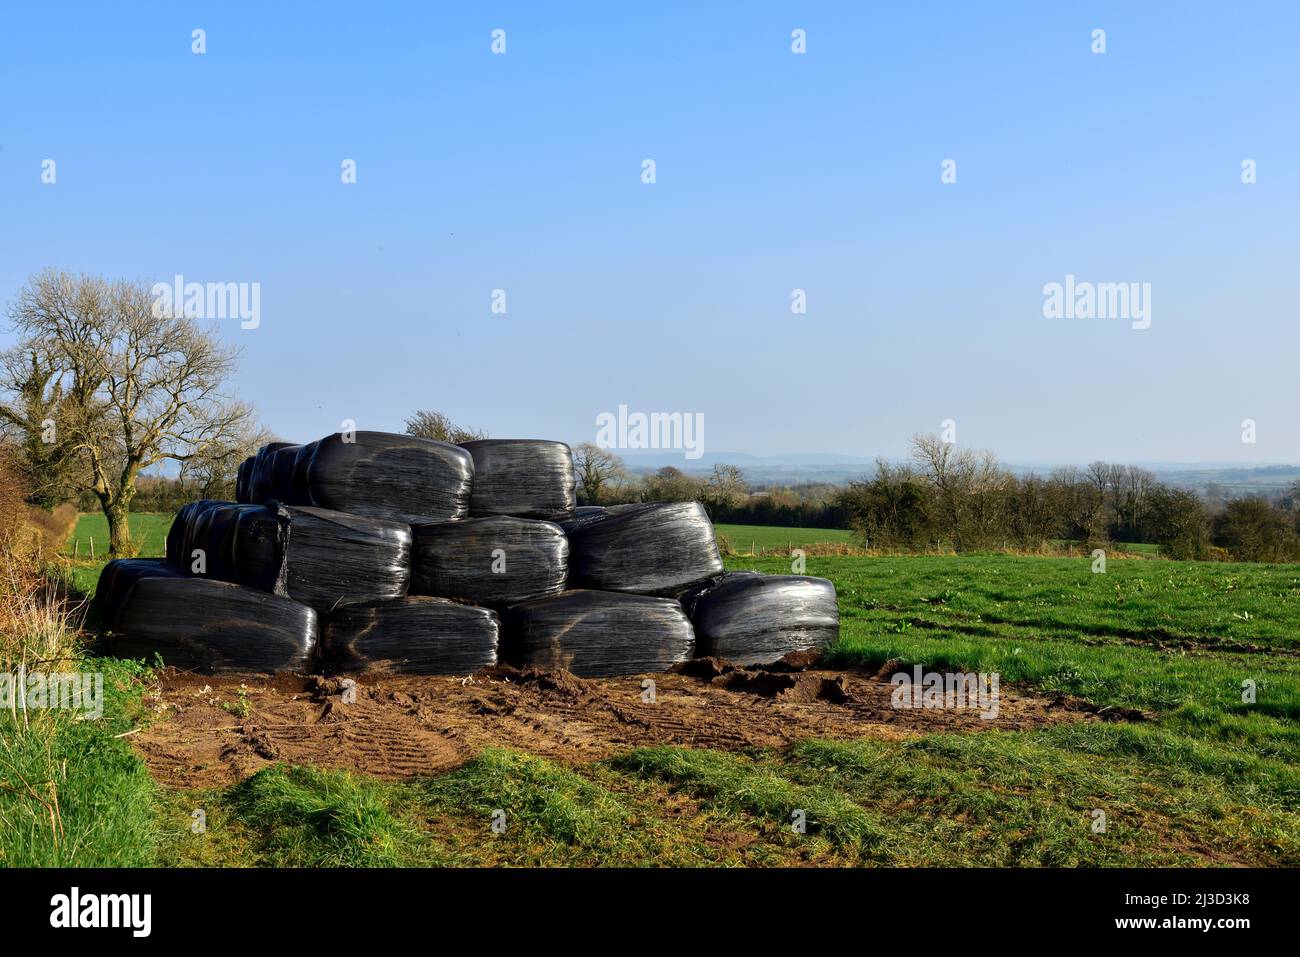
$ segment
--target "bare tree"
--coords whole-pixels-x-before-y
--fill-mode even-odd
[[[583,443],[573,448],[573,457],[579,489],[585,502],[594,505],[599,503],[604,492],[608,486],[622,480],[626,475],[624,464],[618,456],[592,443]]]
[[[183,488],[191,489],[198,498],[219,499],[233,499],[235,495],[235,482],[240,464],[246,458],[255,454],[259,448],[271,442],[281,440],[278,435],[263,427],[253,428],[251,421],[247,427],[225,441],[211,443],[198,451],[194,457],[182,462],[178,478]]]
[[[708,481],[705,496],[710,507],[733,508],[742,503],[750,492],[742,470],[738,466],[725,464],[716,464]]]
[[[235,369],[238,351],[221,344],[215,334],[185,315],[156,312],[148,284],[47,270],[30,278],[8,313],[27,350],[35,351],[57,369],[61,398],[59,428],[88,471],[87,486],[95,494],[108,521],[111,555],[120,556],[132,553],[127,515],[141,471],[166,461],[188,462],[212,447],[234,443],[249,427],[251,409],[223,393],[225,381]]]
[[[486,431],[465,428],[455,425],[445,414],[432,410],[418,410],[405,421],[405,432],[410,435],[455,444],[487,438]]]
[[[928,479],[935,491],[939,515],[952,538],[953,546],[958,551],[998,544],[998,540],[1005,537],[1003,517],[1008,506],[1013,479],[999,464],[991,452],[959,448],[935,435],[917,435],[912,440],[912,457],[924,477]]]

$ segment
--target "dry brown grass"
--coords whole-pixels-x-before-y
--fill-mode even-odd
[[[30,531],[34,542],[44,560],[53,561],[58,559],[77,522],[78,514],[76,507],[69,503],[65,503],[48,512],[40,508],[29,506],[26,513],[25,524]]]
[[[71,511],[71,521],[75,522],[76,512],[70,507],[50,513],[40,513],[49,520],[42,528],[35,528],[30,524],[31,510],[24,502],[21,487],[10,461],[0,458],[0,671],[15,673],[22,669],[30,670],[75,657],[82,638],[74,622],[75,608],[71,607],[57,566],[50,565],[47,555],[49,538],[70,526],[66,512]]]

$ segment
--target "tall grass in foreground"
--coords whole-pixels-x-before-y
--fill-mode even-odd
[[[121,866],[148,863],[152,857],[151,783],[144,767],[117,735],[129,727],[123,713],[139,701],[131,687],[142,678],[141,669],[129,663],[84,657],[84,640],[75,620],[80,612],[58,570],[42,564],[37,556],[12,546],[0,552],[0,679],[10,691],[0,715],[0,866]],[[29,707],[24,693],[29,675],[85,672],[88,668],[103,673],[104,712],[96,719],[81,711]]]

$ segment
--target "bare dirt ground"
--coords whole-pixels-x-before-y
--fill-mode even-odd
[[[440,773],[470,760],[485,746],[502,746],[569,762],[597,760],[636,746],[666,744],[724,750],[780,746],[801,738],[898,737],[936,731],[1022,730],[1057,722],[1102,719],[1083,704],[1069,699],[1032,696],[1002,687],[998,717],[985,721],[976,710],[891,708],[890,664],[875,674],[818,669],[815,661],[793,656],[773,666],[739,669],[708,658],[692,662],[676,673],[610,678],[578,678],[566,672],[537,672],[498,667],[466,677],[373,675],[356,677],[355,700],[347,704],[341,679],[293,675],[212,678],[166,670],[147,699],[156,718],[131,739],[158,782],[177,787],[226,786],[276,762],[343,768],[389,779]],[[654,681],[654,701],[646,700],[645,679]]]

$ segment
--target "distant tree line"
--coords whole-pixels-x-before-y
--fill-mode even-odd
[[[873,473],[845,486],[808,482],[790,487],[752,487],[738,466],[721,464],[704,476],[668,466],[646,474],[632,474],[616,454],[587,442],[573,448],[578,501],[582,505],[691,500],[703,503],[716,523],[853,529],[868,547],[906,551],[948,549],[963,552],[1004,549],[1041,550],[1070,545],[1093,548],[1115,543],[1150,543],[1173,558],[1279,562],[1300,561],[1300,480],[1279,496],[1205,496],[1161,481],[1140,467],[1094,462],[1085,468],[1065,467],[1044,475],[1012,473],[989,452],[960,448],[935,436],[917,436],[906,463],[877,462]],[[232,499],[235,469],[244,456],[275,436],[250,427],[248,408],[214,401],[217,381],[231,369],[231,358],[189,324],[171,327],[166,345],[179,355],[164,371],[180,382],[162,387],[174,391],[193,380],[187,365],[199,357],[203,372],[183,430],[166,405],[151,418],[117,417],[129,426],[123,438],[109,428],[118,394],[111,359],[131,370],[138,337],[129,335],[121,358],[102,338],[95,340],[93,377],[55,347],[87,365],[78,336],[98,326],[87,320],[28,339],[0,358],[0,448],[13,454],[30,504],[46,510],[71,499],[83,510],[102,508],[117,529],[126,510],[169,512],[196,498]],[[52,274],[35,279],[12,314],[21,329],[32,315],[55,322],[84,313],[118,331],[118,326],[94,312],[103,300],[124,297],[133,309],[122,323],[130,330],[142,312],[137,289],[106,292],[100,280]],[[408,433],[451,443],[486,437],[486,432],[457,425],[438,411],[420,410],[405,423]],[[176,477],[141,474],[143,465],[166,459],[179,464]],[[154,439],[131,445],[143,427]]]
[[[1152,472],[1133,466],[1095,462],[1083,469],[1065,467],[1043,475],[1016,475],[998,463],[992,453],[961,449],[932,435],[914,438],[911,460],[900,465],[879,461],[874,474],[850,485],[838,499],[849,515],[849,525],[872,546],[907,549],[951,548],[959,552],[1005,548],[1038,549],[1065,541],[1098,548],[1111,543],[1154,543],[1169,557],[1188,559],[1230,558],[1242,561],[1287,562],[1300,560],[1300,482],[1274,501],[1257,495],[1212,504],[1191,490],[1160,483]]]
[[[907,463],[877,462],[874,473],[844,487],[812,482],[790,488],[751,488],[737,466],[718,465],[710,476],[691,475],[671,466],[643,476],[629,474],[615,454],[589,445],[575,448],[580,503],[597,504],[644,501],[697,500],[705,504],[714,521],[723,523],[853,529],[869,547],[907,551],[946,549],[962,552],[1010,549],[1037,551],[1071,545],[1092,549],[1118,543],[1157,544],[1169,558],[1275,562],[1300,561],[1300,481],[1275,499],[1257,495],[1210,501],[1191,490],[1162,483],[1148,469],[1096,461],[1084,468],[1064,467],[1045,475],[1017,475],[998,462],[993,453],[960,448],[935,436],[917,436]]]

